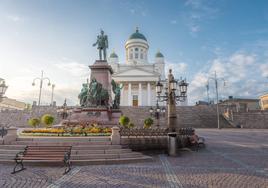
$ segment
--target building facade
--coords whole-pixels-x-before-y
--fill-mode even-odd
[[[268,110],[268,93],[266,94],[265,94],[261,96],[260,97],[260,101],[261,109],[264,110]]]
[[[109,57],[108,62],[113,69],[114,73],[111,78],[122,85],[120,106],[154,106],[156,103],[156,84],[159,79],[164,80],[165,78],[165,63],[163,54],[159,51],[156,53],[155,58],[153,63],[148,62],[148,58],[149,44],[145,36],[137,29],[129,38],[126,42],[125,47],[126,55],[126,59],[124,63],[119,62],[118,56],[115,52],[111,53]]]

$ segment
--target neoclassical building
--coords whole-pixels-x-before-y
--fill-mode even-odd
[[[111,53],[109,57],[108,62],[114,70],[114,74],[112,75],[112,79],[119,83],[123,86],[121,93],[121,99],[120,106],[154,106],[156,103],[156,89],[155,91],[156,82],[160,79],[158,78],[165,79],[165,64],[164,57],[162,53],[158,51],[155,56],[154,62],[152,63],[148,62],[148,56],[149,44],[145,36],[137,29],[128,39],[125,44],[126,56],[125,62],[119,62],[118,56],[115,52]]]

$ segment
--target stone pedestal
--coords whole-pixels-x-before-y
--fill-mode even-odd
[[[112,132],[111,139],[112,145],[120,145],[120,138],[121,138],[120,134],[119,130],[120,132],[120,128],[116,126],[115,126],[113,127],[112,128]]]
[[[106,60],[96,60],[94,64],[89,66],[90,70],[91,68],[91,73],[90,82],[94,77],[97,81],[97,82],[101,83],[103,88],[107,90],[109,94],[109,96],[111,96],[111,76],[113,73],[113,71],[110,65],[108,64]],[[110,97],[109,102],[111,102],[111,97]]]

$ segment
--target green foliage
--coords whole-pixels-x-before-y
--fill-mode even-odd
[[[119,120],[120,125],[124,127],[124,128],[128,128],[128,123],[129,125],[130,119],[126,116],[121,116]]]
[[[40,119],[38,118],[32,118],[28,120],[28,124],[33,127],[36,128],[40,123]]]
[[[46,114],[42,116],[41,121],[46,127],[50,127],[53,123],[54,121],[54,117],[49,114]]]
[[[152,118],[148,117],[150,118],[145,119],[144,122],[144,128],[151,128],[151,126],[152,126],[154,122]]]
[[[128,125],[129,130],[130,129],[135,127],[135,126],[131,121]]]

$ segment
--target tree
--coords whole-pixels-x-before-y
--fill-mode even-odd
[[[33,127],[36,128],[40,123],[40,119],[38,118],[32,118],[28,120],[28,124]]]
[[[148,117],[150,118],[145,119],[144,122],[144,128],[151,128],[151,126],[152,126],[154,122],[152,118]]]
[[[46,114],[42,116],[41,121],[44,125],[45,124],[46,127],[50,127],[53,123],[54,121],[54,117],[49,114]]]
[[[119,120],[120,125],[124,127],[124,128],[128,128],[128,123],[129,125],[130,119],[126,116],[121,116]]]

